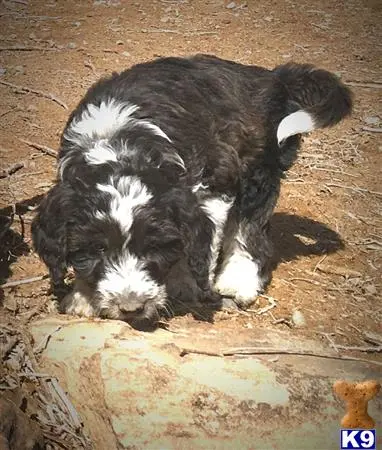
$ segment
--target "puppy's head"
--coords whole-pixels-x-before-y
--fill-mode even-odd
[[[183,214],[190,214],[186,197],[175,189],[159,194],[154,193],[136,176],[123,176],[116,179],[110,179],[107,184],[97,184],[92,187],[70,185],[66,183],[60,183],[51,190],[41,204],[32,227],[32,231],[35,248],[50,270],[53,283],[62,280],[67,267],[72,267],[77,278],[86,284],[92,294],[89,301],[96,314],[102,317],[131,321],[157,321],[162,310],[166,309],[167,295],[164,282],[170,269],[176,262],[185,257],[192,227],[188,227]]]

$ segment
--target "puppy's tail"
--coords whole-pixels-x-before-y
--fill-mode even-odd
[[[297,111],[296,111],[282,119],[278,127],[277,135],[279,146],[290,136],[297,134],[309,132],[315,129],[333,126],[349,115],[352,110],[352,95],[350,90],[333,74],[325,70],[319,69],[311,65],[305,64],[288,63],[274,68],[274,73],[278,76],[286,88],[291,102],[297,106]]]

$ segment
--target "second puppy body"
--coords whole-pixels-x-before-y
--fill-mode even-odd
[[[69,312],[123,319],[156,320],[172,297],[187,302],[194,296],[201,298],[213,296],[212,291],[231,297],[242,307],[249,305],[263,289],[270,277],[269,266],[271,247],[268,237],[269,221],[278,198],[281,179],[296,159],[301,134],[317,128],[334,125],[351,112],[351,93],[333,74],[307,65],[287,64],[270,71],[261,67],[243,65],[206,55],[198,55],[190,58],[165,58],[142,64],[98,82],[90,89],[69,118],[62,138],[59,156],[59,180],[41,204],[32,227],[35,248],[50,270],[53,285],[60,287],[68,267],[74,267],[78,287],[63,301],[64,309]]]

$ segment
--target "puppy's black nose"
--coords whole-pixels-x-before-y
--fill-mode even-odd
[[[140,313],[144,311],[144,307],[145,307],[144,303],[142,301],[132,300],[128,300],[121,302],[119,306],[120,311],[124,313]]]

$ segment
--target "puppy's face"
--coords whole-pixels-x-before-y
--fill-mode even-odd
[[[52,271],[54,263],[48,254],[47,239],[43,242],[36,237],[38,233],[47,234],[48,222],[52,233],[58,235],[48,236],[53,245],[61,245],[66,267],[72,266],[77,278],[86,284],[92,294],[89,301],[96,314],[105,317],[129,321],[141,320],[156,321],[162,309],[166,309],[167,295],[164,283],[170,268],[185,255],[187,245],[175,216],[174,207],[169,198],[157,197],[136,177],[123,177],[104,185],[96,185],[95,189],[73,189],[62,182],[48,194],[48,201],[41,204],[38,219],[40,225],[34,227],[34,238],[36,249]],[[52,225],[55,220],[58,226]]]
[[[84,227],[70,226],[68,230],[68,265],[72,266],[78,278],[85,282],[94,293],[93,302],[100,316],[123,320],[137,320],[146,319],[150,321],[158,319],[160,311],[166,308],[167,296],[164,281],[170,268],[183,254],[183,245],[181,240],[174,231],[171,235],[163,231],[172,227],[167,220],[148,218],[149,222],[144,219],[150,212],[152,216],[156,212],[149,208],[142,208],[134,218],[130,232],[127,236],[117,222],[111,218],[95,218]]]

